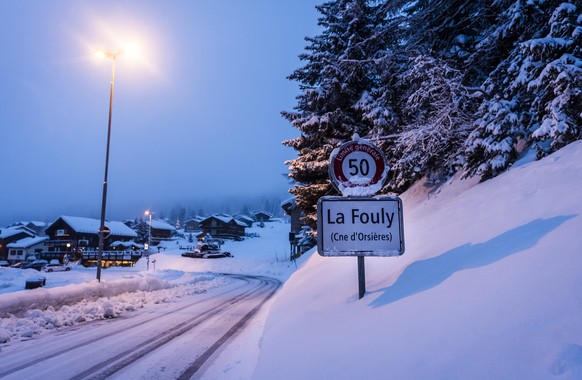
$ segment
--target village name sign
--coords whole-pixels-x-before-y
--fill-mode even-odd
[[[318,253],[323,256],[358,256],[359,299],[363,297],[365,292],[365,279],[364,256],[401,256],[404,252],[403,207],[401,199],[395,196],[375,196],[385,182],[389,169],[383,152],[373,144],[354,135],[353,140],[345,143],[333,151],[330,157],[329,173],[332,184],[343,196],[325,196],[318,199],[317,212],[318,231],[317,235]]]
[[[318,252],[324,256],[397,256],[403,254],[404,248],[402,225],[402,201],[396,197],[357,198],[353,197],[322,197],[318,203],[319,220],[320,224],[318,228]]]
[[[389,168],[383,153],[379,148],[355,135],[354,140],[343,144],[331,153],[329,170],[331,182],[343,196],[325,196],[319,199],[317,209],[318,235],[318,253],[323,256],[396,256],[404,254],[403,209],[401,198],[393,196],[374,196],[381,188],[386,179]]]

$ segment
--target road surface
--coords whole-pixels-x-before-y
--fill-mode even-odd
[[[232,279],[228,285],[205,293],[190,296],[171,302],[149,307],[138,313],[129,313],[124,317],[81,324],[69,329],[56,331],[14,346],[4,347],[0,353],[0,379],[183,379],[200,378],[214,356],[237,332],[241,331],[259,309],[276,291],[280,285],[279,280],[259,276],[225,275]]]

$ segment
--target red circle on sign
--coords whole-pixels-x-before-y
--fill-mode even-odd
[[[382,151],[376,146],[361,140],[346,142],[333,152],[330,158],[330,177],[340,192],[342,187],[359,187],[364,188],[384,181],[387,171],[386,159]],[[345,168],[350,168],[347,172]]]

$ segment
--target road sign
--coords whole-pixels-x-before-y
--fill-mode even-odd
[[[359,139],[358,135],[354,135],[354,140],[343,144],[334,150],[330,156],[329,173],[331,181],[338,191],[345,196],[371,196],[377,193],[381,188],[386,179],[389,168],[384,155],[380,149],[366,140]]]
[[[110,236],[111,232],[110,228],[109,228],[106,224],[101,232],[104,240],[105,239],[106,239]]]
[[[376,197],[323,197],[319,199],[317,210],[318,233],[317,237],[319,254],[323,256],[398,256],[404,254],[403,207],[400,197],[384,196]]]

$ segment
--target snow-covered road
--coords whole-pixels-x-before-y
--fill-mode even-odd
[[[141,312],[128,314],[120,318],[95,321],[64,330],[59,330],[14,346],[3,347],[0,369],[0,379],[49,379],[53,378],[90,379],[116,378],[121,379],[135,378],[186,379],[200,377],[222,346],[242,328],[282,284],[279,280],[261,276],[225,275],[229,279],[226,285],[201,294],[193,294],[169,303],[162,303],[145,309]]]

